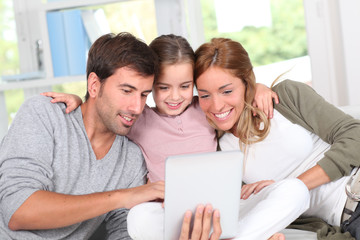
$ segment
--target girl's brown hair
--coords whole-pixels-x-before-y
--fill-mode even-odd
[[[180,63],[187,63],[191,64],[194,69],[194,65],[195,59],[194,52],[188,41],[183,37],[171,34],[167,35],[162,35],[154,39],[149,45],[152,50],[157,54],[159,62],[159,70],[161,75],[163,68],[167,65],[172,65]]]

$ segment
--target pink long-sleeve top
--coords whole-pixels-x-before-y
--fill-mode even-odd
[[[142,114],[136,122],[127,136],[140,146],[147,164],[148,172],[148,177],[151,182],[164,180],[165,172],[165,161],[168,156],[175,155],[192,153],[209,152],[216,151],[217,143],[214,129],[208,123],[205,115],[199,106],[198,97],[194,97],[192,103],[182,114],[175,116],[170,116],[158,113],[156,109],[146,106]]]

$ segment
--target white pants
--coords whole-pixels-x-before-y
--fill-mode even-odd
[[[285,179],[268,186],[255,195],[252,195],[249,199],[240,201],[240,207],[238,229],[237,236],[233,239],[250,240],[258,240],[267,239],[275,233],[281,231],[304,212],[309,206],[309,192],[306,186],[301,180],[295,178],[293,179]],[[129,236],[136,240],[159,240],[163,239],[164,229],[164,210],[160,203],[149,202],[137,205],[130,210],[127,220]]]

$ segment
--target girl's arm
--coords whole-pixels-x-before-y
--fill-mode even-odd
[[[255,94],[253,103],[253,107],[256,107],[265,113],[267,117],[271,119],[273,116],[273,99],[276,104],[280,103],[279,102],[279,99],[276,93],[269,88],[263,84],[257,83],[255,87]]]
[[[45,92],[40,94],[42,95],[54,98],[51,101],[52,103],[61,102],[65,103],[67,105],[66,112],[67,113],[69,113],[74,110],[79,106],[82,104],[82,100],[79,96],[72,94],[63,93],[51,92]]]

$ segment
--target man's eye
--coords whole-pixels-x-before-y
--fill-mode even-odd
[[[131,90],[123,89],[121,90],[126,94],[132,93],[131,92]]]
[[[144,93],[142,94],[141,95],[141,96],[146,98],[146,96],[147,98],[150,93]]]

